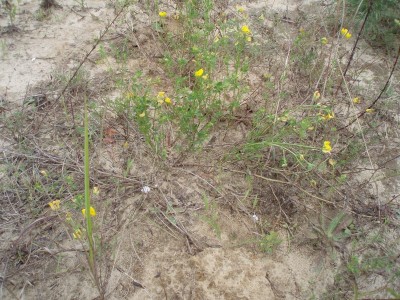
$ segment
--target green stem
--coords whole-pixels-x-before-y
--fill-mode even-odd
[[[94,245],[92,231],[92,221],[90,213],[90,184],[89,179],[90,181],[89,172],[89,142],[88,125],[87,104],[87,100],[85,96],[84,105],[84,175],[85,197],[85,213],[86,227],[87,235],[89,243],[89,264],[94,276],[95,276],[94,253]]]

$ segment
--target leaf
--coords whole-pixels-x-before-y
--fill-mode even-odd
[[[329,224],[328,229],[327,227],[326,233],[329,238],[332,238],[334,234],[335,229],[336,229],[345,215],[345,213],[343,212],[341,212],[335,216]]]

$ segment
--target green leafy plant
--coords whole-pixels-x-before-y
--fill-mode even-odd
[[[124,107],[124,112],[137,122],[141,133],[145,135],[147,141],[160,156],[165,157],[172,152],[178,161],[188,153],[198,151],[207,140],[210,133],[221,120],[228,122],[233,119],[232,115],[249,89],[244,79],[249,69],[249,61],[256,46],[251,43],[252,35],[250,27],[245,25],[238,26],[238,22],[231,21],[227,22],[221,17],[211,19],[210,15],[214,14],[214,1],[186,1],[180,12],[175,15],[165,12],[159,12],[159,18],[155,23],[155,28],[159,33],[161,41],[164,45],[162,63],[167,76],[165,82],[146,80],[139,73],[134,76],[125,96],[117,101],[117,106]]]
[[[267,234],[264,234],[259,240],[259,246],[261,251],[271,254],[282,242],[282,240],[279,236],[277,232],[273,231],[271,231]]]
[[[351,231],[349,228],[353,221],[353,219],[349,215],[344,212],[338,212],[327,225],[325,219],[321,214],[321,229],[323,230],[318,230],[322,235],[324,239],[330,246],[335,247],[336,243],[342,241],[347,238],[351,235]]]

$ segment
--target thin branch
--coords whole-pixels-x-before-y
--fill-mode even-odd
[[[352,50],[347,64],[340,82],[337,88],[335,95],[336,96],[341,86],[349,68],[354,56],[358,43],[361,37],[361,35],[363,31],[367,20],[369,16],[372,9],[373,3],[373,1],[370,1],[369,4],[367,12],[360,30],[359,30],[356,41],[355,42]]]
[[[337,130],[342,130],[350,126],[351,125],[364,115],[367,111],[368,110],[374,107],[381,97],[386,90],[389,84],[397,65],[400,55],[400,48],[399,46],[398,52],[393,65],[389,76],[383,88],[380,93],[374,101],[369,105],[367,109],[363,110],[355,119],[345,126]]]

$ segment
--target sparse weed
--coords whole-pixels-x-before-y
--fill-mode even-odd
[[[273,253],[276,249],[282,242],[282,240],[279,236],[277,232],[273,231],[272,231],[267,234],[264,234],[259,240],[259,246],[261,251],[269,254]]]
[[[208,224],[212,229],[216,236],[220,239],[221,237],[221,230],[220,226],[218,222],[218,210],[217,205],[214,201],[210,201],[210,199],[206,196],[208,195],[203,195],[203,199],[205,212],[200,218]]]

